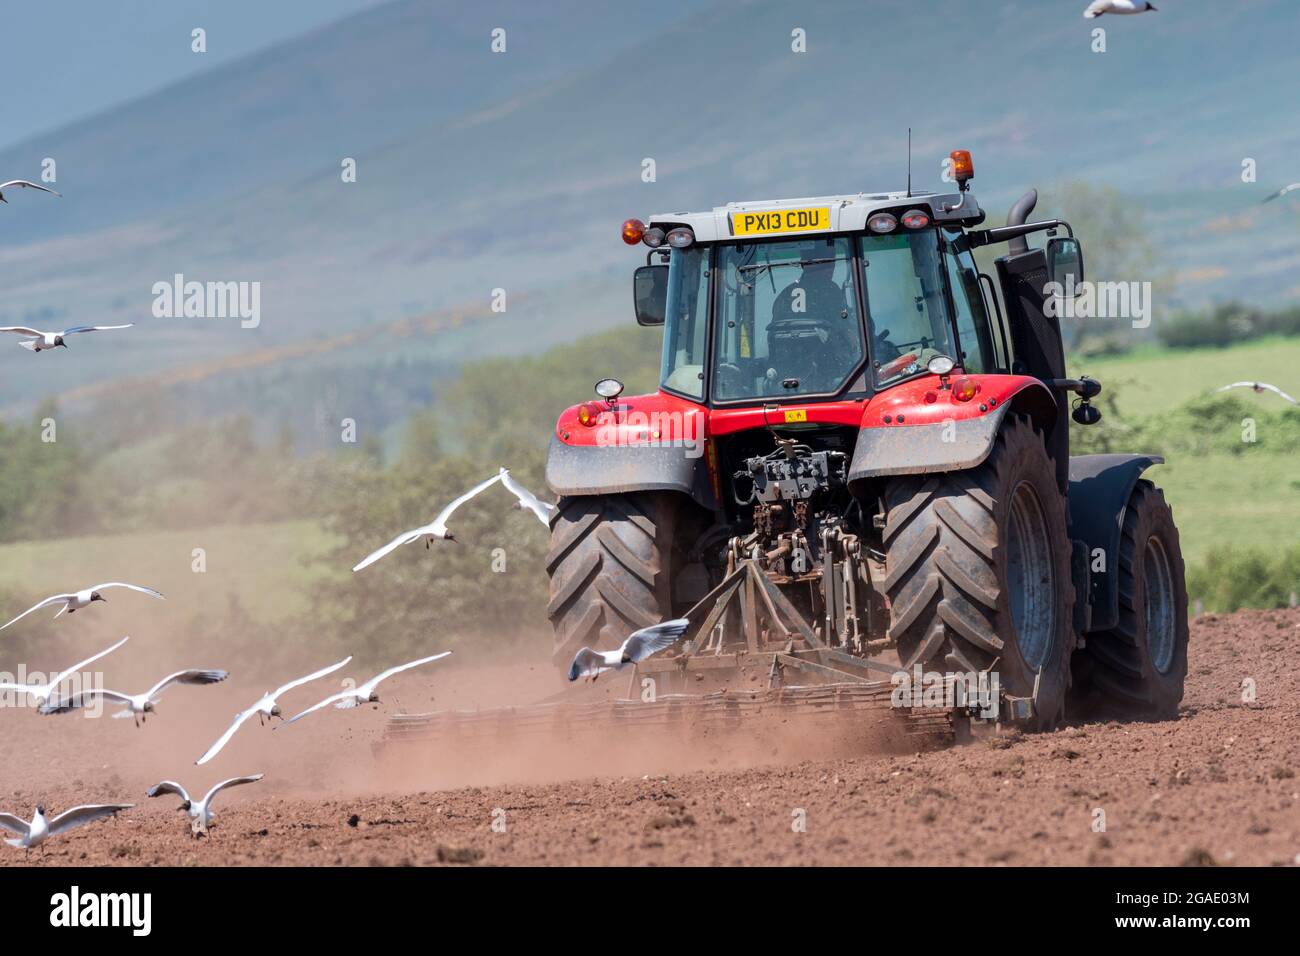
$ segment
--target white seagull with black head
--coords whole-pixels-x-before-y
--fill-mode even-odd
[[[1149,12],[1159,12],[1151,3],[1143,0],[1094,0],[1085,10],[1083,17],[1088,18],[1095,18],[1105,14],[1122,15],[1131,15]]]
[[[92,700],[100,699],[112,704],[120,704],[123,708],[112,714],[114,718],[134,717],[137,728],[148,714],[155,712],[156,704],[164,691],[174,684],[204,685],[224,681],[228,676],[228,671],[216,669],[187,669],[168,675],[145,692],[133,695],[103,688],[87,690],[63,699],[56,698],[48,701],[38,708],[38,712],[44,715],[66,713],[83,707]]]
[[[12,691],[25,692],[31,695],[39,706],[43,705],[52,697],[53,693],[64,679],[115,650],[128,641],[130,637],[124,637],[109,648],[57,673],[45,684],[34,684],[0,683],[0,691]]]
[[[1257,394],[1267,391],[1275,394],[1293,405],[1300,405],[1297,400],[1274,385],[1262,382],[1251,382],[1244,381],[1229,384],[1218,389],[1219,393],[1236,388],[1249,388]]]
[[[332,704],[338,709],[349,709],[368,703],[379,702],[377,687],[382,681],[396,674],[409,669],[444,658],[453,652],[447,651],[392,667],[353,689],[343,691],[328,697],[285,721],[285,724],[290,724],[309,714]]]
[[[44,599],[1,626],[0,631],[30,614],[45,607],[60,605],[60,610],[55,614],[56,618],[65,612],[70,613],[89,607],[94,601],[107,602],[101,591],[116,587],[126,588],[159,599],[165,599],[161,593],[151,588],[120,582],[108,582],[74,592],[53,595]]]
[[[325,676],[345,666],[352,659],[350,655],[339,662],[289,682],[272,691],[266,693],[245,710],[238,713],[229,727],[197,762],[197,766],[206,763],[222,750],[242,724],[256,714],[261,724],[272,717],[279,717],[283,719],[278,703],[278,697],[295,688]]]
[[[18,179],[0,183],[0,201],[7,204],[8,200],[3,197],[3,190],[13,187],[22,188],[31,188],[60,197],[62,194],[52,189],[30,181]]]
[[[609,651],[594,651],[588,647],[581,648],[575,656],[568,674],[568,679],[572,682],[584,677],[594,680],[601,674],[611,670],[620,670],[631,664],[639,663],[657,652],[670,646],[680,639],[690,623],[688,619],[675,619],[638,630],[631,634],[619,648]]]
[[[38,805],[30,823],[10,813],[0,813],[0,826],[18,835],[16,839],[6,838],[5,842],[11,846],[27,849],[43,844],[47,839],[93,821],[112,816],[121,811],[131,808],[134,804],[110,804],[106,805],[83,805],[71,808],[52,818],[47,818],[43,806]]]
[[[149,789],[146,795],[151,798],[170,793],[178,794],[182,800],[179,809],[186,811],[190,821],[192,837],[204,836],[213,819],[211,804],[216,794],[229,787],[257,782],[263,778],[263,774],[258,773],[254,775],[230,778],[215,784],[199,801],[194,801],[182,785],[170,780],[163,780]]]
[[[77,326],[55,332],[39,330],[31,327],[21,326],[0,327],[0,332],[9,332],[29,336],[18,343],[21,347],[37,352],[68,346],[64,340],[66,336],[80,333],[117,330],[132,327],[134,323],[108,326]]]
[[[434,540],[457,541],[455,535],[447,528],[446,521],[457,508],[502,478],[499,473],[483,481],[455,499],[442,510],[431,523],[401,534],[384,546],[373,552],[352,568],[355,573],[374,563],[402,545],[424,538],[428,548]]]
[[[521,485],[512,477],[507,469],[501,468],[499,473],[502,483],[518,500],[516,509],[531,511],[543,525],[549,528],[551,516],[556,512],[557,505],[542,501],[526,488]]]
[[[1285,186],[1268,195],[1263,201],[1265,203],[1281,198],[1294,191],[1300,189],[1300,182],[1296,182]]]

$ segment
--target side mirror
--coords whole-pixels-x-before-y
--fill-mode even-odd
[[[1081,246],[1077,239],[1070,237],[1054,237],[1049,239],[1046,248],[1046,258],[1049,281],[1058,283],[1062,290],[1062,297],[1069,298],[1076,296],[1084,280],[1084,266]]]
[[[669,266],[665,264],[639,266],[634,272],[634,299],[636,319],[639,325],[650,327],[663,325],[665,321]]]

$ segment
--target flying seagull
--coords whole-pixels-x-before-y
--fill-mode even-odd
[[[91,700],[98,698],[113,704],[119,704],[123,707],[111,716],[115,718],[134,717],[137,728],[148,714],[154,712],[156,703],[166,689],[173,684],[205,685],[220,682],[228,677],[228,671],[216,669],[186,669],[165,677],[144,693],[133,695],[107,689],[91,689],[64,699],[51,699],[38,708],[38,712],[45,715],[64,713],[83,707]]]
[[[260,781],[265,775],[258,773],[254,775],[230,778],[214,785],[200,801],[194,801],[182,785],[170,780],[164,780],[147,790],[147,796],[152,798],[171,793],[179,795],[182,800],[179,809],[186,811],[189,816],[192,836],[197,838],[205,835],[214,815],[211,810],[211,803],[216,794],[226,788]]]
[[[73,592],[59,594],[48,597],[0,627],[2,630],[29,614],[44,607],[60,604],[62,608],[55,614],[56,618],[66,612],[71,613],[90,606],[94,601],[106,601],[101,592],[106,589],[114,587],[123,587],[161,599],[165,599],[161,593],[151,588],[120,582],[110,582]]]
[[[134,806],[133,804],[108,804],[104,805],[83,805],[72,808],[50,819],[46,819],[44,807],[38,804],[30,824],[9,813],[0,813],[0,826],[18,835],[17,839],[6,838],[5,842],[11,846],[28,849],[41,844],[48,838],[71,830],[82,825],[110,816]]]
[[[37,702],[38,706],[43,705],[50,699],[54,691],[65,678],[122,646],[130,637],[124,637],[120,641],[103,651],[56,674],[45,685],[31,684],[0,683],[0,691],[22,691],[31,694]]]
[[[0,202],[8,203],[3,194],[3,190],[11,187],[30,188],[49,193],[61,197],[62,194],[54,190],[36,183],[25,180],[12,180],[0,184]]]
[[[1266,197],[1262,202],[1265,203],[1282,197],[1295,190],[1300,189],[1300,182],[1296,182],[1285,186]]]
[[[526,509],[534,513],[543,524],[549,528],[551,515],[556,511],[556,505],[542,501],[516,481],[505,468],[501,468],[499,475],[502,482],[505,486],[518,500],[516,507],[520,510]]]
[[[24,326],[0,327],[0,332],[10,332],[30,336],[17,343],[24,348],[36,352],[67,346],[64,340],[66,336],[78,333],[117,330],[133,327],[134,322],[121,325],[101,326],[76,326],[56,332],[44,331]]]
[[[284,724],[290,724],[307,715],[332,704],[338,709],[349,709],[367,703],[380,701],[376,689],[379,683],[400,672],[444,658],[453,652],[447,651],[390,668],[351,690],[346,690],[328,697],[287,720]]]
[[[282,717],[277,698],[292,689],[325,676],[345,666],[353,658],[349,655],[341,661],[281,686],[274,691],[265,694],[247,709],[238,713],[229,727],[225,732],[195,764],[201,765],[212,759],[229,741],[242,724],[256,713],[259,717],[260,724],[271,717]]]
[[[688,619],[675,619],[638,630],[631,634],[619,649],[604,652],[596,651],[584,646],[576,653],[567,677],[571,682],[583,677],[589,677],[594,681],[600,674],[610,670],[621,670],[629,664],[635,664],[670,646],[680,638],[690,624]]]
[[[1093,0],[1085,10],[1083,16],[1091,19],[1107,14],[1129,15],[1143,13],[1148,11],[1159,12],[1151,3],[1140,0]]]
[[[1252,389],[1255,393],[1261,393],[1265,391],[1270,391],[1294,405],[1300,404],[1296,399],[1281,390],[1277,387],[1268,383],[1243,381],[1230,384],[1216,390],[1222,392],[1235,388],[1243,387]]]
[[[352,572],[357,572],[374,563],[402,545],[413,542],[423,537],[428,548],[434,539],[456,541],[454,534],[447,528],[446,521],[458,507],[501,479],[501,473],[483,481],[455,499],[442,510],[430,524],[402,533],[380,549],[373,552],[352,568]]]

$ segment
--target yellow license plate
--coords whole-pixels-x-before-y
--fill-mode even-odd
[[[784,421],[787,423],[802,422],[807,422],[807,410],[803,409],[795,409],[784,411]]]
[[[812,207],[814,208],[733,213],[733,227],[735,236],[743,236],[777,233],[811,231],[828,231],[830,227],[830,207]]]

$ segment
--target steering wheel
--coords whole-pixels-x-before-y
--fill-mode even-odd
[[[914,352],[910,352],[882,364],[877,368],[877,376],[881,381],[890,378],[900,373],[912,364],[918,361],[919,355]]]

